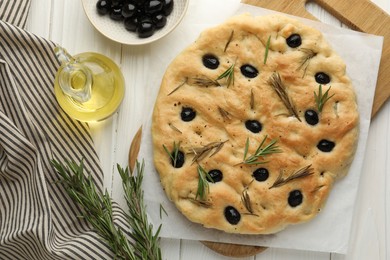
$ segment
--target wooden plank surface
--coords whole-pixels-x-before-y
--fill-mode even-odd
[[[83,12],[80,0],[31,0],[31,10],[27,28],[34,33],[56,41],[73,53],[88,51],[97,51],[113,58],[121,67],[126,79],[127,87],[126,97],[120,111],[112,118],[106,121],[91,125],[92,132],[105,174],[105,184],[108,188],[119,187],[120,183],[119,177],[114,170],[116,163],[125,163],[130,142],[146,115],[142,113],[146,105],[143,101],[151,90],[153,86],[145,86],[142,81],[148,74],[147,68],[150,61],[142,56],[150,52],[149,47],[140,47],[135,48],[116,44],[106,39],[91,27]],[[390,253],[387,248],[390,248],[390,207],[388,203],[390,199],[390,179],[386,175],[390,170],[390,105],[388,101],[377,115],[371,126],[363,172],[364,189],[357,202],[355,228],[358,232],[352,237],[350,251],[346,256],[319,252],[299,251],[271,248],[255,256],[242,259],[261,260],[330,260],[347,260],[390,259]],[[176,260],[215,259],[231,259],[213,252],[197,241],[170,239],[162,239],[162,245],[163,259]],[[309,5],[310,12],[316,15],[321,21],[340,26],[340,22],[330,16],[322,9],[315,5]],[[374,0],[379,5],[390,13],[390,0]],[[118,201],[122,195],[120,190],[116,188],[111,192]],[[117,132],[123,125],[127,126],[127,131]],[[368,216],[372,219],[368,223],[363,219]],[[191,4],[197,4],[194,0]],[[368,228],[364,229],[365,224]]]

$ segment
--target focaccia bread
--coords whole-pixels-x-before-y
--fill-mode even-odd
[[[168,67],[162,81],[153,114],[152,131],[155,166],[160,176],[161,183],[168,197],[187,218],[208,228],[214,228],[231,233],[254,234],[268,234],[278,232],[288,225],[308,221],[320,212],[336,179],[345,175],[352,161],[357,146],[359,117],[355,92],[346,73],[346,65],[325,40],[320,32],[296,20],[279,15],[256,17],[246,14],[234,17],[220,25],[202,32],[198,39],[177,56]]]

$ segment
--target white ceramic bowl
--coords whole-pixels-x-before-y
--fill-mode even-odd
[[[174,7],[172,12],[167,18],[167,24],[161,29],[156,30],[154,34],[147,38],[139,38],[136,33],[127,31],[124,26],[123,22],[114,21],[110,19],[108,15],[102,16],[97,13],[96,6],[97,0],[82,0],[83,7],[86,14],[88,18],[94,27],[101,33],[108,38],[119,43],[129,45],[141,45],[150,43],[155,41],[165,36],[175,29],[180,22],[183,18],[188,8],[189,0],[174,0]]]

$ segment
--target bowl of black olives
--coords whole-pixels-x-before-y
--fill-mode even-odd
[[[82,0],[84,10],[88,18],[95,28],[101,33],[112,40],[127,45],[141,45],[153,42],[163,37],[173,31],[182,20],[188,7],[189,0]]]

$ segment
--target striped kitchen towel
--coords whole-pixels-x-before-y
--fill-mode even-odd
[[[20,29],[25,25],[30,1],[0,1],[0,26],[0,259],[113,259],[113,254],[104,242],[80,216],[81,209],[76,206],[67,194],[62,185],[58,184],[59,177],[50,164],[51,159],[80,161],[83,157],[86,168],[91,174],[99,190],[103,187],[102,183],[103,175],[93,144],[87,124],[72,120],[60,109],[54,96],[53,85],[55,74],[60,65],[52,51],[56,44]],[[117,222],[122,222],[119,208],[115,206]],[[11,21],[18,26],[10,25]]]

